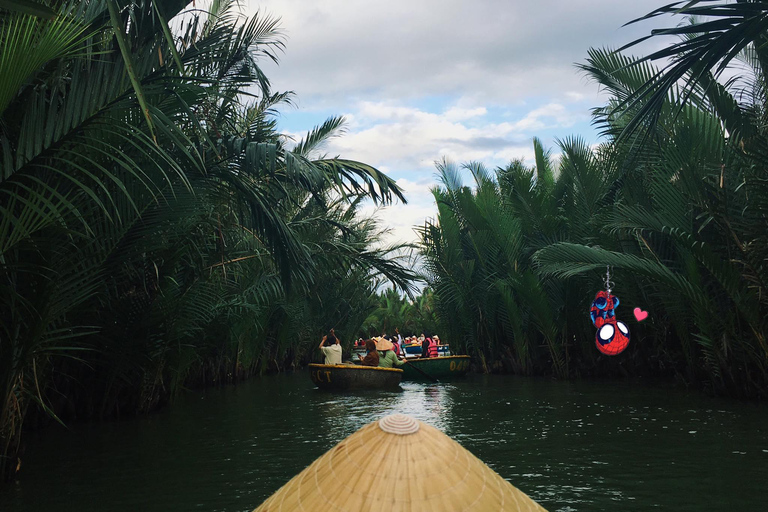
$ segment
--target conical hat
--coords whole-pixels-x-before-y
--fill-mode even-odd
[[[393,350],[394,347],[392,343],[388,340],[384,338],[380,338],[376,340],[377,351],[378,350],[384,351],[389,350]]]
[[[435,428],[405,415],[395,414],[365,426],[332,448],[267,499],[255,512],[331,511],[340,512],[377,512],[540,511],[545,510],[457,443]]]

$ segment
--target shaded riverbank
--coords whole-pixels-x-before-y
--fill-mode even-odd
[[[196,510],[233,512],[250,510],[331,446],[369,421],[394,411],[409,413],[445,431],[510,481],[552,511],[637,510],[656,508],[685,511],[758,510],[768,501],[768,406],[751,403],[731,402],[678,391],[621,383],[561,382],[539,379],[479,375],[453,384],[431,385],[406,383],[399,393],[327,394],[314,389],[304,373],[256,379],[233,387],[189,393],[168,409],[143,419],[74,426],[70,432],[50,428],[38,438],[30,435],[21,479],[0,490],[0,509],[22,512],[42,510],[77,511],[101,508],[113,511]]]

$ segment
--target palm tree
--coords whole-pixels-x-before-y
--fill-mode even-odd
[[[53,414],[62,406],[47,399],[47,386],[56,385],[60,391],[83,385],[88,391],[76,406],[94,414],[150,410],[196,374],[205,381],[233,356],[235,374],[247,354],[255,367],[267,368],[269,358],[285,352],[277,339],[301,343],[269,304],[284,300],[294,308],[307,307],[299,295],[311,289],[331,267],[319,263],[318,247],[331,246],[339,272],[346,272],[348,287],[369,292],[372,274],[380,273],[407,289],[413,276],[383,251],[369,248],[377,233],[371,224],[355,219],[354,200],[367,196],[380,203],[405,198],[392,180],[370,166],[349,160],[311,156],[312,149],[339,128],[343,120],[333,119],[314,130],[291,152],[275,129],[272,113],[292,95],[272,92],[258,60],[276,59],[283,46],[276,20],[258,15],[244,20],[234,13],[231,2],[214,2],[208,16],[196,10],[180,16],[188,1],[105,0],[55,3],[55,18],[35,17],[27,12],[0,12],[0,317],[0,444],[2,477],[13,474],[23,420],[31,403]],[[244,312],[253,320],[235,323],[222,340],[203,337]],[[310,228],[326,227],[324,237],[309,238]],[[56,400],[70,399],[63,391]]]
[[[761,393],[754,383],[766,381],[766,336],[764,284],[765,238],[765,133],[761,119],[765,111],[764,80],[760,60],[753,46],[747,46],[740,58],[752,66],[752,76],[720,84],[709,71],[697,73],[684,84],[673,86],[653,125],[654,144],[634,145],[620,137],[631,127],[630,120],[642,117],[653,99],[637,95],[660,72],[649,65],[632,65],[636,60],[612,52],[592,50],[585,70],[614,96],[607,107],[595,110],[597,120],[616,141],[614,150],[623,155],[621,199],[605,221],[603,231],[623,242],[615,249],[558,244],[542,249],[537,255],[545,272],[562,278],[610,265],[650,278],[652,286],[645,285],[647,303],[663,304],[660,324],[667,324],[675,337],[661,336],[660,352],[682,353],[687,378],[701,378],[714,390],[727,389],[736,394]],[[647,102],[632,106],[625,99],[635,97]]]
[[[671,93],[681,99],[677,104],[678,109],[701,94],[702,90],[713,98],[722,93],[722,85],[718,85],[712,76],[717,77],[744,51],[751,53],[751,59],[763,69],[768,63],[768,3],[757,0],[741,0],[734,3],[718,0],[688,0],[671,3],[628,23],[634,23],[663,16],[676,15],[688,16],[690,23],[654,30],[650,36],[643,37],[624,46],[619,51],[632,47],[652,37],[673,36],[680,40],[639,59],[633,59],[629,68],[636,68],[652,61],[667,61],[664,67],[645,77],[642,83],[633,88],[632,92],[614,105],[615,110],[631,113],[623,129],[623,136],[634,134],[638,128],[652,126],[659,120]],[[733,103],[717,101],[719,107],[729,109],[733,115]],[[734,125],[728,129],[732,135],[747,135],[737,131]]]
[[[489,361],[503,361],[515,371],[528,374],[547,364],[557,376],[568,375],[567,339],[556,317],[563,308],[561,291],[538,279],[532,259],[534,251],[554,241],[572,236],[588,236],[594,208],[591,204],[599,199],[600,187],[594,186],[595,178],[587,146],[576,140],[564,142],[561,146],[570,156],[562,161],[560,179],[555,180],[551,158],[539,141],[535,139],[536,168],[529,168],[519,161],[498,169],[493,177],[481,164],[469,163],[464,166],[475,178],[475,192],[460,183],[457,166],[445,160],[438,165],[444,187],[433,190],[439,211],[437,223],[427,223],[422,232],[428,284],[434,289],[435,308],[448,338],[459,350],[477,354],[484,366]],[[571,228],[564,223],[561,210],[571,208],[575,221]],[[527,323],[535,325],[538,335],[525,327]],[[538,350],[540,342],[546,346],[546,356]]]

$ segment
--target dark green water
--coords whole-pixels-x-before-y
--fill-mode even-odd
[[[477,376],[449,385],[404,384],[402,393],[376,392],[340,395],[316,391],[305,374],[295,374],[254,380],[239,386],[187,395],[165,411],[144,419],[72,427],[72,432],[47,430],[39,439],[29,435],[22,479],[0,490],[0,511],[53,511],[248,511],[345,436],[386,413],[406,412],[443,430],[550,511],[637,511],[654,509],[680,511],[768,511],[768,406],[708,398],[697,394],[619,383],[568,383],[522,378]]]

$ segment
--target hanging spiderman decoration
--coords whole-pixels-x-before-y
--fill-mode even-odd
[[[591,319],[598,330],[596,334],[596,346],[603,354],[610,355],[617,355],[627,348],[630,337],[630,333],[626,325],[622,322],[615,319],[615,309],[619,304],[619,298],[611,294],[610,270],[607,268],[606,279],[606,290],[597,293],[592,303],[590,310]]]

